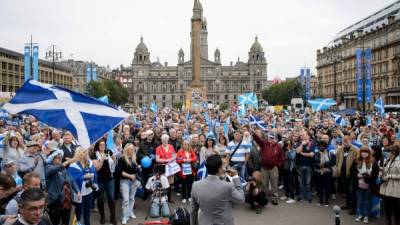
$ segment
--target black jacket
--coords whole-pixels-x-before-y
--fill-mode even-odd
[[[77,147],[77,146],[71,143],[71,151],[67,148],[65,144],[62,144],[60,148],[64,153],[63,157],[63,161],[65,161],[66,158],[73,158],[75,151],[75,150]]]

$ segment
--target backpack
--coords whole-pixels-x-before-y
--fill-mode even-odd
[[[175,208],[174,214],[171,220],[172,223],[170,224],[175,225],[190,225],[190,215],[189,211],[185,208],[184,207],[180,207],[176,209]]]

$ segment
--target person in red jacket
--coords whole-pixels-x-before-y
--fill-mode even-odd
[[[177,156],[177,163],[181,166],[181,170],[178,175],[181,179],[182,187],[182,203],[186,203],[187,200],[191,201],[190,197],[191,195],[191,191],[193,182],[196,175],[196,171],[194,170],[193,165],[196,161],[197,159],[196,154],[192,148],[190,146],[189,142],[186,140],[184,140],[181,149],[178,151]]]
[[[256,132],[253,132],[253,137],[256,143],[260,146],[261,152],[261,164],[262,166],[261,171],[263,184],[263,188],[265,193],[269,193],[271,199],[270,199],[273,205],[278,205],[278,190],[279,172],[278,168],[283,166],[284,160],[284,154],[281,145],[277,142],[277,138],[276,134],[270,133],[265,141],[262,137],[261,130],[256,130]]]

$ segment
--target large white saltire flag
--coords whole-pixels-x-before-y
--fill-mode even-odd
[[[317,111],[326,110],[332,106],[337,104],[335,100],[328,98],[316,98],[318,99],[308,100],[308,102],[311,106],[313,110],[319,112]]]
[[[253,108],[258,109],[258,102],[257,97],[255,93],[251,92],[252,93],[245,93],[241,95],[238,96],[238,98],[239,104],[243,104],[252,106]]]
[[[32,115],[42,122],[56,128],[68,130],[74,135],[82,147],[88,147],[104,136],[109,131],[119,124],[125,118],[130,115],[106,103],[85,95],[60,87],[41,83],[34,80],[27,80],[24,84],[17,92],[15,97],[10,100],[10,102],[5,104],[3,108],[12,114],[23,113]]]

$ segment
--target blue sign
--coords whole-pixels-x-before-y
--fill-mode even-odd
[[[362,49],[358,48],[357,48],[355,53],[356,57],[356,71],[357,89],[357,99],[358,103],[361,103],[363,100],[363,84],[362,75],[363,77],[362,70]]]
[[[301,86],[304,86],[305,82],[304,74],[305,74],[304,68],[301,68],[300,73],[300,78]]]
[[[306,71],[306,96],[305,96],[307,101],[308,100],[311,98],[311,92],[310,88],[311,76],[310,68],[307,68]]]
[[[93,66],[92,73],[92,80],[96,81],[97,79],[97,70],[96,66]]]
[[[33,46],[33,63],[32,61],[33,65],[33,79],[35,80],[39,80],[39,47],[37,46]]]
[[[30,79],[31,75],[31,69],[30,52],[30,46],[25,46],[24,49],[24,81],[26,81]]]
[[[89,64],[87,64],[86,69],[86,83],[89,84],[91,80],[91,65]]]
[[[372,93],[372,87],[371,82],[372,84],[371,77],[371,48],[367,48],[365,52],[365,90],[366,101],[367,103],[371,103]]]

